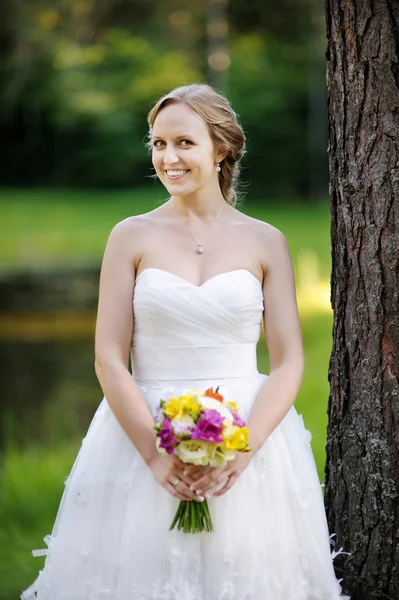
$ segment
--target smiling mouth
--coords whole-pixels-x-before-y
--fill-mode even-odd
[[[167,170],[165,171],[169,179],[173,179],[174,180],[179,179],[189,172],[189,170],[185,170],[181,169],[182,170]]]

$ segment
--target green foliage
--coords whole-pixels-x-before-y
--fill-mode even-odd
[[[35,0],[26,7],[16,5],[9,23],[10,45],[16,52],[0,55],[0,85],[4,91],[1,103],[3,118],[0,124],[4,158],[0,167],[0,176],[5,184],[79,185],[100,187],[140,185],[148,172],[146,151],[143,142],[147,133],[146,114],[159,96],[176,86],[206,79],[206,1],[187,12],[172,0],[165,3],[152,2],[150,8],[141,0],[107,3],[101,8],[91,1],[54,2],[51,8],[41,0]],[[312,59],[308,50],[309,35],[313,35],[309,23],[310,6],[306,3],[287,12],[277,3],[244,3],[236,1],[231,4],[232,27],[229,42],[231,65],[227,77],[228,87],[226,91],[248,134],[248,155],[245,161],[244,180],[253,182],[253,189],[258,195],[271,194],[282,197],[289,195],[306,197],[309,177],[307,139],[309,66]],[[327,175],[327,155],[322,145],[320,165]],[[321,88],[325,83],[322,63],[318,73]],[[149,11],[154,13],[145,23],[141,16]]]
[[[229,77],[228,94],[239,113],[241,121],[248,137],[248,154],[243,180],[254,182],[253,189],[257,194],[287,196],[306,193],[308,170],[306,166],[307,148],[307,77],[308,59],[306,47],[285,43],[273,37],[254,33],[239,37],[232,44],[232,61]]]
[[[57,72],[56,79],[61,99],[55,125],[65,132],[65,138],[81,139],[81,145],[73,144],[74,152],[58,171],[57,180],[66,182],[72,178],[74,182],[99,186],[126,183],[134,176],[141,179],[146,156],[143,140],[147,132],[146,115],[152,100],[168,89],[177,86],[182,80],[193,81],[201,76],[189,64],[187,57],[182,53],[165,51],[141,37],[135,36],[122,29],[108,30],[101,42],[85,47],[80,46],[70,40],[62,40],[54,57],[54,66]]]
[[[51,63],[45,53],[39,55],[15,105],[8,107],[16,127],[20,126],[20,111],[27,113],[23,127],[31,131],[32,143],[39,146],[39,156],[33,156],[29,171],[36,169],[39,178],[48,173],[47,180],[57,184],[79,184],[95,186],[109,186],[125,184],[133,180],[143,180],[143,170],[147,160],[144,139],[148,131],[146,116],[152,102],[167,90],[183,83],[201,79],[201,74],[190,64],[189,57],[182,52],[166,50],[155,43],[121,29],[106,31],[100,42],[90,45],[81,45],[71,38],[57,37],[52,40]],[[21,150],[21,140],[18,131],[12,130],[8,122],[2,125],[9,137],[7,157],[16,157]],[[10,159],[4,174],[14,182],[26,179],[27,170],[24,164],[18,166]],[[37,129],[33,120],[36,114],[40,115],[41,128]],[[43,71],[42,63],[45,59],[47,67]]]

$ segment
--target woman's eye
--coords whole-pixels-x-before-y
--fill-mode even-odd
[[[161,148],[165,146],[165,142],[161,140],[157,140],[153,142],[153,147],[157,148]],[[192,143],[190,140],[186,140],[184,139],[180,141],[180,145],[184,147],[186,147],[192,145]]]

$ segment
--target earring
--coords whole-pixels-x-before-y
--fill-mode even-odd
[[[216,167],[216,171],[219,172],[221,171],[221,168],[219,162]]]

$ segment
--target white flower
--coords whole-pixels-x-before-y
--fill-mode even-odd
[[[189,464],[200,465],[209,465],[209,444],[203,441],[199,440],[187,440],[179,443],[176,449],[177,454],[182,461]]]

